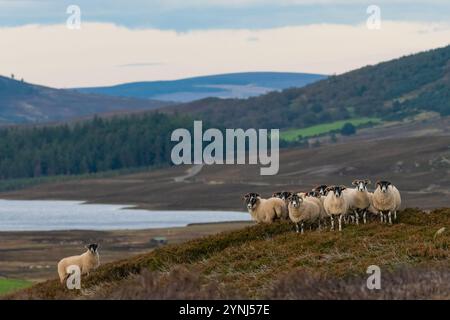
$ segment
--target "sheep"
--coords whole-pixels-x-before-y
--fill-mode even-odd
[[[288,219],[288,209],[286,203],[281,199],[273,197],[268,199],[262,199],[259,194],[255,193],[247,193],[244,197],[246,205],[248,211],[251,215],[254,220],[259,223],[271,223],[277,219]]]
[[[305,233],[304,232],[304,222],[313,223],[318,222],[320,227],[320,206],[314,201],[309,198],[304,199],[296,194],[292,194],[289,199],[289,204],[288,208],[289,213],[289,217],[296,227],[296,232],[299,233],[299,223],[301,223],[301,234]]]
[[[316,191],[317,192],[322,196],[326,196],[327,191],[326,190],[328,186],[326,185],[319,185],[312,189],[312,191]]]
[[[286,191],[282,191],[280,192],[276,192],[272,194],[272,197],[275,198],[279,198],[285,201],[287,207],[289,201],[288,200],[289,196],[293,193],[292,192]]]
[[[311,191],[307,193],[306,198],[317,203],[319,205],[320,209],[320,214],[319,221],[324,223],[326,226],[326,222],[329,217],[330,217],[326,212],[324,208],[323,204],[325,197],[326,196],[321,196],[319,192],[315,191]],[[319,223],[319,227],[320,229],[320,225]]]
[[[374,215],[378,215],[379,213],[375,208],[373,205],[373,194],[372,192],[368,192],[368,196],[370,204],[367,210],[367,212]]]
[[[373,205],[376,210],[380,213],[381,218],[381,222],[387,222],[384,216],[384,212],[388,212],[389,225],[392,224],[392,218],[391,216],[393,212],[395,221],[397,217],[397,210],[399,210],[401,205],[401,198],[400,193],[398,190],[391,182],[382,180],[384,181],[377,181],[376,186],[372,199]]]
[[[347,189],[343,192],[346,199],[348,203],[349,209],[349,213],[354,215],[356,219],[356,224],[359,225],[359,213],[362,213],[363,218],[363,222],[366,223],[366,219],[367,211],[370,205],[370,201],[367,189],[367,185],[371,183],[370,180],[364,179],[366,180],[354,180],[351,184],[357,187],[354,189]],[[354,219],[352,215],[352,219]]]
[[[334,230],[334,216],[339,216],[339,231],[342,231],[342,218],[347,214],[348,208],[348,204],[346,199],[343,195],[343,191],[347,187],[340,185],[342,186],[331,186],[326,188],[327,195],[324,200],[324,206],[326,213],[330,216],[331,220],[331,230]]]
[[[90,244],[85,248],[89,249],[84,253],[77,256],[73,256],[64,258],[58,262],[57,268],[61,284],[63,284],[69,275],[67,268],[72,265],[75,265],[79,267],[82,275],[85,274],[89,274],[91,270],[95,269],[100,265],[100,261],[98,251],[98,244]]]

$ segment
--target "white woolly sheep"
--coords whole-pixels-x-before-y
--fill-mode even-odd
[[[349,211],[348,213],[351,214],[351,218],[356,220],[356,224],[359,224],[359,214],[361,213],[363,218],[363,222],[366,223],[367,210],[370,206],[370,201],[367,189],[367,185],[370,184],[370,180],[364,179],[366,180],[355,180],[351,183],[357,187],[354,189],[346,188],[343,193],[348,203]]]
[[[75,265],[79,267],[82,275],[85,274],[89,274],[90,271],[98,267],[100,263],[98,251],[98,244],[91,244],[85,247],[89,250],[84,253],[80,255],[68,257],[63,259],[59,261],[57,268],[58,268],[58,273],[62,285],[69,275],[67,268],[70,266]]]
[[[389,224],[392,224],[392,219],[391,215],[394,214],[394,221],[397,217],[397,210],[399,210],[401,205],[401,198],[400,193],[397,188],[388,181],[377,181],[377,186],[374,192],[372,199],[373,205],[376,210],[380,213],[381,218],[381,222],[387,222],[384,212],[388,213]]]
[[[276,192],[272,194],[272,197],[275,198],[279,198],[286,202],[286,206],[287,206],[289,202],[288,198],[292,193],[293,192],[286,191],[282,191],[280,192]]]
[[[313,200],[309,197],[304,199],[296,194],[290,195],[288,208],[289,210],[289,216],[292,222],[295,224],[297,234],[299,231],[299,222],[301,225],[301,233],[304,234],[304,222],[313,223],[318,222],[320,227],[320,207],[317,202]]]
[[[246,206],[248,210],[254,220],[259,223],[271,223],[277,219],[288,219],[288,209],[286,203],[282,199],[273,197],[268,199],[262,199],[259,194],[255,193],[249,193],[244,196]]]
[[[342,229],[342,218],[347,214],[348,210],[348,205],[347,201],[343,195],[343,191],[347,188],[344,186],[331,186],[326,189],[327,194],[324,200],[324,206],[326,213],[330,216],[331,220],[331,230],[334,230],[334,217],[337,216],[339,217],[339,231],[343,230]]]
[[[312,191],[316,191],[317,192],[322,196],[326,196],[327,191],[326,191],[328,186],[326,185],[319,185],[312,189]]]
[[[307,192],[306,199],[316,202],[320,208],[320,216],[319,218],[321,223],[324,223],[325,227],[327,223],[326,221],[330,218],[330,217],[325,210],[324,206],[323,205],[325,197],[326,196],[321,196],[319,192],[315,191],[312,191],[308,193]],[[320,225],[319,223],[319,227],[320,229]]]

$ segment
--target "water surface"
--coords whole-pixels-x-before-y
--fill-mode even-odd
[[[128,205],[88,204],[78,201],[34,200],[0,200],[0,231],[39,231],[62,230],[108,230],[161,228],[185,226],[192,223],[200,223],[250,220],[250,215],[244,212],[222,211],[159,211],[135,209]]]

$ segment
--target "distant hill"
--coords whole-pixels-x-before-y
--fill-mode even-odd
[[[207,119],[212,123],[217,123],[228,128],[301,128],[353,118],[374,117],[384,120],[397,120],[426,111],[436,112],[443,116],[450,115],[450,46],[428,51],[399,58],[372,66],[368,66],[337,76],[332,76],[304,87],[289,89],[243,100],[209,98],[168,108],[167,110],[177,110],[189,113],[197,119]]]
[[[116,96],[153,99],[165,101],[186,102],[210,97],[223,98],[247,98],[253,96],[257,96],[271,91],[275,91],[293,87],[301,87],[327,77],[323,75],[302,73],[266,72],[249,72],[245,73],[235,73],[205,76],[169,81],[160,81],[138,82],[122,84],[114,86],[103,87],[81,88],[75,90],[86,93],[93,93]]]
[[[0,76],[0,124],[38,123],[64,120],[86,116],[101,113],[108,113],[120,111],[143,110],[148,110],[163,107],[169,103],[159,101],[105,96],[90,94],[85,94],[73,91],[46,87],[27,83]]]

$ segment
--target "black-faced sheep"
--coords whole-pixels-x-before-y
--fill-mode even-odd
[[[271,223],[278,219],[288,219],[288,211],[286,203],[282,199],[273,197],[268,199],[262,199],[259,194],[255,193],[247,193],[244,198],[248,212],[249,212],[254,220],[259,223]]]
[[[344,191],[344,195],[348,203],[349,209],[349,213],[353,219],[355,219],[357,225],[359,222],[359,215],[362,214],[363,222],[366,223],[367,211],[370,206],[370,199],[368,194],[367,185],[370,184],[370,180],[364,179],[366,180],[355,180],[351,183],[356,187],[353,189],[348,188]]]
[[[316,191],[317,192],[322,196],[326,196],[327,191],[326,191],[328,186],[326,185],[319,185],[312,189],[312,191]]]
[[[75,265],[79,267],[82,275],[87,274],[92,270],[98,267],[100,263],[98,251],[98,244],[91,244],[85,247],[89,250],[84,253],[80,255],[68,257],[60,260],[57,267],[60,280],[62,285],[69,275],[68,270],[67,270],[69,266]]]
[[[397,188],[388,181],[377,181],[375,190],[373,194],[372,201],[373,206],[380,214],[381,218],[381,222],[387,222],[387,220],[383,213],[387,212],[388,216],[389,224],[392,224],[392,219],[391,215],[394,214],[394,221],[397,217],[397,210],[399,210],[401,205],[401,198],[400,193]]]
[[[347,214],[348,210],[348,205],[347,201],[343,195],[343,191],[347,188],[344,186],[331,186],[326,189],[327,194],[324,200],[324,206],[326,213],[330,216],[331,220],[331,230],[334,230],[334,217],[337,216],[339,217],[339,231],[343,230],[342,229],[342,218]]]
[[[319,218],[321,223],[323,223],[326,227],[327,221],[330,217],[325,210],[324,206],[323,205],[325,197],[326,196],[321,196],[319,192],[315,191],[311,191],[307,193],[306,198],[307,199],[313,201],[314,201],[319,205],[320,209],[320,216]],[[320,223],[319,226],[320,228]]]
[[[293,192],[286,191],[282,191],[280,192],[276,192],[272,194],[272,197],[275,198],[279,198],[286,202],[286,206],[287,206],[289,202],[288,198],[292,193]]]
[[[304,234],[304,223],[313,223],[318,222],[320,228],[320,213],[321,209],[317,202],[308,197],[304,199],[296,194],[292,194],[289,199],[289,207],[288,205],[289,213],[289,217],[296,227],[296,232],[299,233],[299,223],[300,225],[301,233]]]

